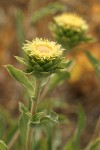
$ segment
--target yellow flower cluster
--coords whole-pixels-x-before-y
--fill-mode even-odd
[[[30,56],[32,56],[36,57],[40,59],[51,59],[56,57],[60,57],[61,56],[63,51],[61,47],[61,45],[57,44],[54,42],[46,40],[41,38],[42,39],[37,38],[34,40],[31,41],[33,42],[27,41],[26,45],[25,43],[22,49],[28,53],[29,53]]]
[[[55,17],[54,18],[55,23],[58,25],[63,27],[67,29],[71,29],[79,31],[82,30],[87,30],[88,29],[88,25],[86,24],[85,20],[84,20],[76,14],[70,13],[64,13]]]

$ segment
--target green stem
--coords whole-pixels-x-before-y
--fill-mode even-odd
[[[47,146],[47,149],[50,150],[52,150],[52,136],[51,132],[49,136],[48,134]]]
[[[31,111],[30,111],[33,116],[35,113],[36,113],[39,101],[39,99],[41,88],[41,82],[43,81],[36,79],[35,95],[34,100],[35,101],[32,101]],[[27,131],[26,144],[26,150],[30,150],[31,143],[31,139],[33,130],[29,125]]]

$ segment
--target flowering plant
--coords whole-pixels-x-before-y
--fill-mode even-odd
[[[59,44],[43,39],[35,38],[37,39],[32,40],[32,42],[28,41],[27,41],[26,45],[25,43],[22,49],[23,49],[24,57],[22,58],[17,56],[16,59],[21,63],[25,65],[25,71],[22,71],[18,69],[16,69],[12,66],[10,65],[6,65],[6,67],[8,71],[14,79],[21,83],[27,88],[31,98],[31,107],[29,110],[28,108],[23,105],[25,104],[20,103],[20,110],[22,115],[21,116],[19,126],[20,124],[22,130],[22,122],[23,118],[25,121],[26,130],[24,132],[24,136],[25,136],[23,141],[24,149],[27,150],[31,150],[32,148],[32,141],[33,126],[41,124],[41,122],[48,120],[56,123],[58,122],[58,118],[56,114],[54,113],[55,115],[51,114],[49,115],[45,114],[45,112],[37,112],[38,104],[40,100],[41,96],[40,96],[43,85],[46,84],[48,76],[49,77],[51,76],[49,75],[56,73],[65,72],[67,69],[69,61],[67,60],[62,56],[63,50]],[[33,78],[34,76],[34,83],[30,82],[32,81],[25,75],[31,75]],[[23,129],[22,131],[21,129],[21,135],[23,136]],[[53,115],[53,119],[52,116],[52,115]]]

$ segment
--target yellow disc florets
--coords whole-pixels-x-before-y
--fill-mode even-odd
[[[76,14],[68,13],[64,13],[61,15],[57,15],[59,16],[54,17],[54,21],[55,21],[57,25],[61,26],[67,29],[71,29],[79,31],[82,30],[87,30],[88,28],[88,26],[84,20]]]
[[[37,38],[34,40],[31,41],[33,42],[28,41],[26,42],[28,43],[24,44],[23,49],[25,51],[28,53],[29,53],[30,56],[32,56],[36,57],[40,59],[51,59],[56,57],[60,57],[61,56],[63,51],[62,50],[61,45],[57,44],[54,42],[49,41],[44,39],[45,40]]]

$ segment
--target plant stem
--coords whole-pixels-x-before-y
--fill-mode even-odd
[[[32,101],[31,111],[30,111],[33,116],[35,113],[36,113],[39,101],[39,99],[41,88],[41,83],[42,81],[38,79],[36,79],[36,83],[35,92],[34,101]],[[27,133],[26,142],[26,150],[30,150],[31,142],[32,133],[33,129],[28,125]],[[29,121],[30,123],[30,120]]]
[[[95,139],[100,137],[100,115],[97,121],[96,127],[93,134],[91,141],[94,141]]]
[[[11,140],[8,145],[8,150],[11,150],[13,146],[16,142],[16,141],[19,137],[20,136],[20,132],[21,131],[17,130]]]

